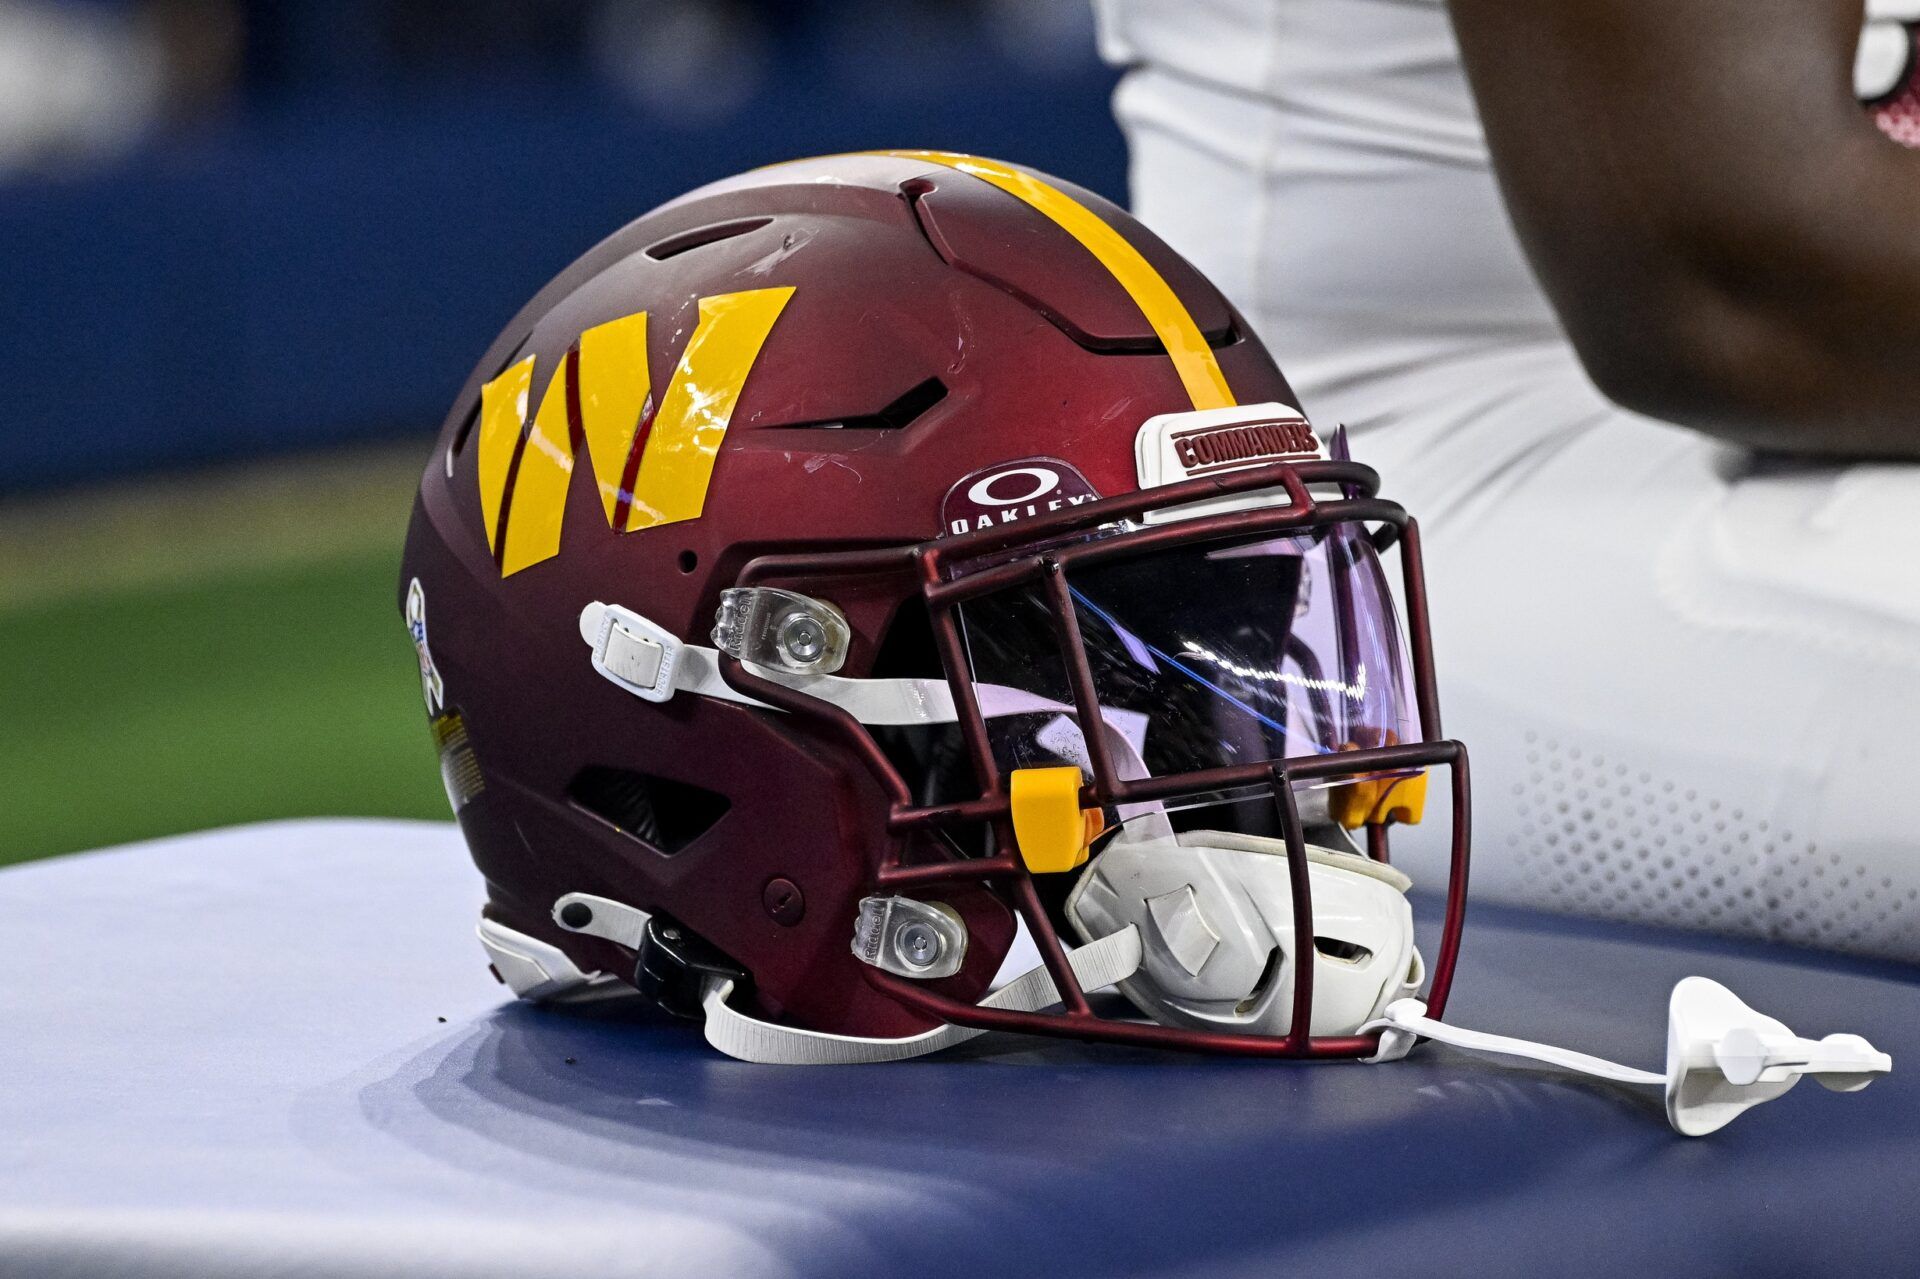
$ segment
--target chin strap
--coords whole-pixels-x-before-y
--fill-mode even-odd
[[[891,1039],[842,1036],[766,1022],[733,1009],[726,1001],[735,987],[731,977],[708,977],[702,995],[706,1039],[714,1048],[736,1059],[767,1064],[822,1065],[893,1061],[925,1055],[979,1036],[982,1030],[948,1024],[911,1037]],[[555,901],[551,916],[566,931],[604,938],[638,953],[644,944],[651,917],[650,913],[614,900],[585,893],[569,893]],[[1083,991],[1097,990],[1124,980],[1138,970],[1143,953],[1138,929],[1131,926],[1066,953],[1071,968]],[[1061,1001],[1051,975],[1043,965],[1035,967],[989,994],[979,1006],[999,1010],[1036,1013]]]
[[[983,1030],[947,1024],[912,1037],[893,1039],[841,1036],[780,1025],[753,1018],[730,1007],[726,1001],[735,984],[728,978],[711,978],[704,993],[705,1035],[711,1046],[736,1059],[760,1063],[796,1065],[834,1065],[896,1061],[925,1055],[977,1037]],[[1140,964],[1141,948],[1138,930],[1130,927],[1068,952],[1069,965],[1082,988],[1089,991],[1111,985],[1133,974]],[[982,999],[980,1007],[1009,1011],[1037,1012],[1061,1001],[1049,971],[1038,966]]]
[[[1519,1057],[1622,1083],[1664,1085],[1667,1076],[1634,1068],[1575,1051],[1521,1039],[1471,1030],[1428,1018],[1426,1005],[1418,999],[1406,998],[1392,1002],[1384,1011],[1384,1018],[1364,1024],[1360,1033],[1382,1032],[1380,1048],[1373,1061],[1394,1060],[1404,1057],[1417,1038],[1429,1038],[1464,1050],[1489,1055]]]
[[[629,609],[596,601],[585,606],[579,618],[580,635],[591,648],[591,666],[605,678],[646,701],[665,702],[677,693],[692,694],[764,708],[765,704],[727,684],[720,670],[717,648],[685,642],[664,627]],[[874,725],[914,725],[952,722],[956,717],[951,691],[944,679],[854,679],[830,674],[802,675],[755,666],[755,673],[845,709],[863,723]]]
[[[1836,1034],[1815,1041],[1797,1036],[1782,1023],[1752,1009],[1721,984],[1695,975],[1677,984],[1670,999],[1667,1068],[1664,1074],[1633,1068],[1582,1053],[1525,1040],[1464,1029],[1426,1017],[1427,1007],[1417,999],[1401,999],[1387,1006],[1384,1017],[1361,1027],[1361,1033],[1381,1032],[1381,1046],[1373,1061],[1402,1058],[1418,1036],[1473,1052],[1527,1059],[1621,1083],[1664,1087],[1668,1121],[1680,1133],[1695,1137],[1716,1131],[1749,1108],[1782,1095],[1807,1074],[1834,1091],[1857,1091],[1891,1068],[1891,1058],[1858,1035]]]
[[[775,709],[726,683],[719,666],[721,654],[717,648],[685,642],[662,626],[629,609],[596,601],[585,606],[579,618],[580,634],[590,649],[590,664],[603,677],[646,701],[664,702],[680,692],[766,709]],[[799,674],[747,663],[754,674],[843,709],[863,724],[874,726],[918,726],[956,723],[959,717],[946,678],[858,678],[827,674]],[[1052,712],[1072,717],[1076,707],[1014,687],[975,682],[974,690],[984,718]],[[1143,713],[1103,707],[1104,728],[1117,764],[1148,775],[1141,753],[1148,717]],[[1079,728],[1069,719],[1064,729],[1050,724],[1054,739],[1040,741],[1068,762],[1085,763]],[[1137,809],[1159,811],[1159,805],[1140,804]]]
[[[1623,1084],[1664,1087],[1668,1122],[1685,1136],[1713,1133],[1754,1105],[1779,1097],[1808,1075],[1832,1091],[1857,1091],[1891,1069],[1891,1058],[1858,1035],[1832,1034],[1817,1040],[1796,1036],[1785,1024],[1754,1010],[1718,982],[1693,975],[1676,984],[1669,1002],[1667,1065],[1664,1075],[1538,1042],[1466,1029],[1427,1017],[1427,1006],[1416,998],[1396,999],[1358,1033],[1380,1033],[1375,1062],[1403,1059],[1421,1037],[1477,1053],[1526,1059]],[[772,1064],[831,1065],[897,1061],[926,1055],[975,1038],[984,1030],[947,1024],[910,1037],[890,1039],[836,1035],[766,1022],[738,1011],[726,1003],[736,984],[731,976],[711,976],[701,992],[707,1041],[716,1049],[738,1060]],[[482,938],[515,993],[531,997],[588,980],[556,949],[495,925],[482,925]],[[600,896],[573,893],[556,900],[552,915],[561,928],[604,938],[634,950],[643,945],[649,913]],[[1139,928],[1132,924],[1066,954],[1075,978],[1085,991],[1102,989],[1135,975],[1143,959]],[[1035,1013],[1060,1002],[1058,990],[1045,966],[1036,966],[985,997],[979,1007]]]

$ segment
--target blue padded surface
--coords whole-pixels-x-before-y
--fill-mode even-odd
[[[1248,1273],[1696,1274],[1914,1273],[1920,1249],[1920,1130],[1911,1073],[1920,1063],[1920,985],[1913,970],[1489,908],[1473,911],[1453,1011],[1459,1022],[1657,1065],[1668,989],[1686,973],[1711,975],[1804,1033],[1859,1030],[1895,1056],[1896,1073],[1853,1097],[1806,1085],[1704,1141],[1671,1135],[1652,1095],[1425,1047],[1404,1064],[1292,1066],[997,1038],[946,1057],[875,1068],[754,1067],[717,1058],[692,1028],[621,1008],[568,1012],[505,1004],[471,936],[480,889],[452,827],[412,823],[320,822],[246,827],[0,872],[0,1099],[0,1275],[734,1275]]]

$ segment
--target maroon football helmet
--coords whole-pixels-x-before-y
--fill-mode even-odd
[[[984,1028],[1284,1056],[1375,1056],[1384,1004],[1422,989],[1432,1017],[1445,1009],[1467,887],[1467,771],[1463,749],[1440,735],[1415,524],[1335,437],[1323,444],[1272,359],[1218,290],[1126,213],[1096,195],[1017,167],[943,152],[835,156],[774,166],[699,189],[632,222],[563,272],[508,325],[461,390],[426,469],[405,552],[400,589],[448,793],[489,895],[480,932],[497,974],[525,998],[572,996],[630,983],[744,1058],[823,1061],[911,1055]],[[1427,770],[1443,766],[1451,784],[1452,866],[1430,973],[1414,948],[1406,878],[1387,862],[1387,825],[1420,818]],[[1402,563],[1405,633],[1381,558],[1392,547]]]

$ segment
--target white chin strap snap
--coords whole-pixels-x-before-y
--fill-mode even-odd
[[[1891,1058],[1858,1035],[1834,1034],[1817,1040],[1798,1037],[1781,1022],[1751,1009],[1723,984],[1694,975],[1678,982],[1670,998],[1667,1061],[1665,1074],[1632,1068],[1582,1053],[1519,1039],[1469,1030],[1427,1018],[1425,1005],[1415,998],[1402,999],[1386,1007],[1383,1017],[1363,1027],[1363,1032],[1382,1031],[1380,1061],[1404,1055],[1415,1037],[1426,1037],[1472,1052],[1528,1059],[1617,1082],[1663,1087],[1669,1123],[1682,1135],[1702,1136],[1720,1129],[1749,1108],[1782,1095],[1808,1074],[1833,1091],[1857,1091],[1891,1068]]]

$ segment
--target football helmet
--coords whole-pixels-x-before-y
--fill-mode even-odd
[[[1422,1035],[1440,1037],[1462,935],[1468,871],[1468,758],[1440,729],[1416,521],[1378,493],[1379,477],[1309,422],[1275,362],[1220,292],[1127,213],[1093,194],[1015,166],[946,152],[882,152],[785,163],[703,187],[632,222],[560,274],[507,326],[460,392],[422,477],[399,592],[450,802],[488,890],[479,934],[499,978],[525,999],[576,998],[631,985],[747,1060],[834,1062],[910,1057],[990,1029],[1278,1057],[1399,1057]],[[1423,818],[1430,777],[1449,796],[1450,875],[1435,897],[1431,964],[1416,949],[1408,880],[1389,860],[1389,827]]]
[[[1443,1013],[1461,936],[1468,852],[1466,752],[1439,731],[1415,523],[1303,416],[1282,373],[1222,294],[1128,214],[1093,194],[1011,165],[939,152],[892,152],[786,163],[707,186],[637,219],[566,270],[513,319],[462,389],[425,473],[405,552],[400,591],[450,799],[489,893],[481,931],[496,971],[519,994],[540,999],[627,983],[707,1025],[729,1051],[768,1056],[778,1028],[806,1031],[824,1060],[873,1044],[990,1028],[1287,1056],[1373,1056],[1385,1006],[1424,987],[1429,1016]],[[1430,972],[1415,948],[1406,877],[1388,863],[1388,826],[1422,816],[1428,771],[1447,777],[1453,856]],[[1003,983],[1014,950],[1037,964],[1024,987]],[[1096,982],[1125,993],[1119,1016],[1088,1001]],[[1397,601],[1383,556],[1392,547],[1403,569]]]

